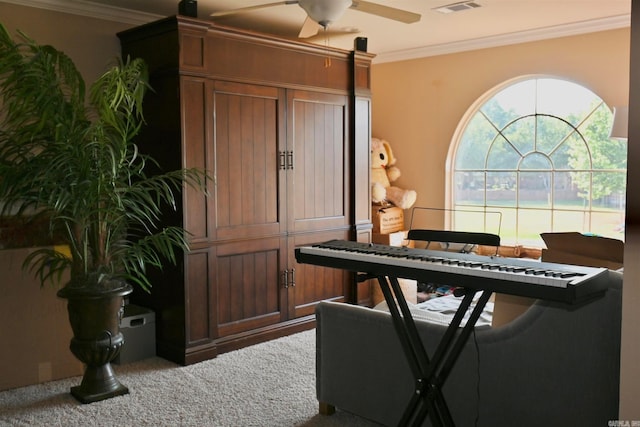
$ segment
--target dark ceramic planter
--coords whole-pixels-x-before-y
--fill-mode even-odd
[[[119,353],[124,342],[124,338],[118,327],[123,314],[124,297],[132,292],[132,286],[123,282],[121,287],[106,291],[89,291],[65,287],[58,292],[58,296],[67,300],[69,319],[74,335],[70,343],[70,349],[74,356],[85,364],[85,371],[80,385],[71,388],[71,394],[82,403],[90,403],[129,393],[128,388],[120,383],[115,376],[111,362]]]

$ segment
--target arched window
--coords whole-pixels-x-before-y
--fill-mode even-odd
[[[451,156],[452,183],[451,212],[460,211],[501,212],[500,236],[504,244],[519,244],[542,247],[543,243],[539,236],[543,232],[574,231],[623,239],[626,182],[627,152],[626,141],[609,138],[612,115],[610,108],[595,94],[581,85],[561,79],[545,77],[528,77],[501,87],[481,101],[479,107],[469,112],[465,122],[461,123]],[[469,224],[457,224],[454,214],[451,219],[452,229],[470,229]],[[482,224],[473,225],[475,229],[482,229]]]

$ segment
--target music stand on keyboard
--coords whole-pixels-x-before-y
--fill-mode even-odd
[[[438,230],[411,229],[408,233],[407,240],[422,241],[427,242],[427,250],[431,242],[438,242],[447,244],[452,243],[457,243],[466,245],[459,252],[467,253],[476,245],[483,245],[500,247],[500,236],[495,234],[478,232],[446,231]],[[467,249],[468,245],[472,246]]]
[[[476,291],[462,289],[463,299],[451,322],[431,358],[427,355],[398,281],[396,277],[377,276],[377,279],[390,311],[393,322],[415,381],[415,391],[404,412],[399,426],[420,426],[428,414],[434,426],[455,426],[441,389],[493,292],[484,289],[467,322],[458,335],[457,333],[465,313],[470,307]],[[466,245],[481,245],[500,246],[500,237],[494,234],[484,233],[426,230],[410,230],[407,236],[409,240],[432,241],[447,243],[462,243]]]

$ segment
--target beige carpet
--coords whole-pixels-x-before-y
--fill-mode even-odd
[[[80,404],[69,393],[70,386],[79,385],[80,377],[74,378],[0,392],[0,426],[7,426],[206,426],[237,427],[248,426],[271,427],[302,426],[307,427],[326,427],[339,426],[372,427],[376,424],[340,411],[331,416],[318,416],[315,392],[315,331],[311,330],[221,355],[214,359],[185,367],[177,365],[160,358],[153,358],[120,366],[114,365],[119,380],[130,389],[130,394],[91,404]]]

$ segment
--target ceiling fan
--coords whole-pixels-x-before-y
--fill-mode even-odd
[[[421,15],[411,12],[362,0],[285,0],[281,1],[246,7],[216,12],[211,14],[212,17],[220,17],[235,14],[244,13],[266,8],[283,5],[290,5],[297,4],[307,13],[307,17],[298,36],[301,38],[308,38],[316,35],[321,28],[326,29],[331,24],[339,20],[345,11],[349,8],[405,23],[412,23],[420,20]]]

